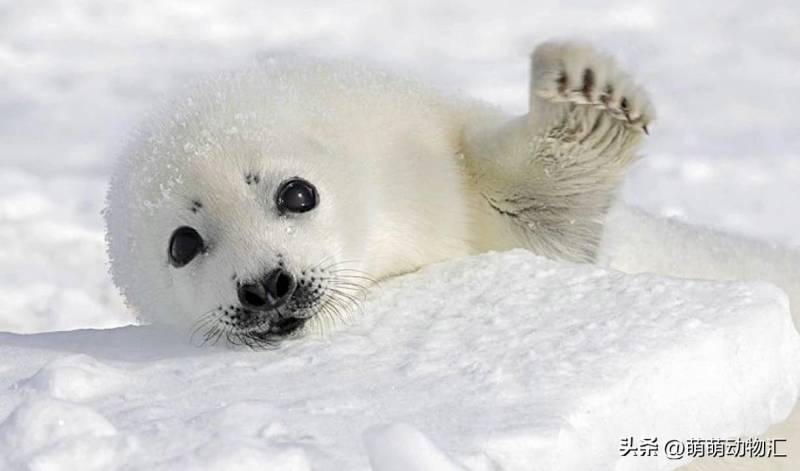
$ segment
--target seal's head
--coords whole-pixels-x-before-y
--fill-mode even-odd
[[[469,242],[449,235],[462,233],[468,218],[457,159],[459,131],[435,96],[410,82],[350,66],[307,62],[261,64],[205,82],[170,102],[141,128],[123,155],[111,183],[105,215],[112,276],[130,305],[146,320],[193,325],[204,338],[259,346],[292,333],[317,328],[348,315],[372,281],[464,252]]]

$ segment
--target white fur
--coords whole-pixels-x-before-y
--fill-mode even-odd
[[[532,113],[512,119],[482,103],[446,96],[415,82],[351,64],[306,60],[270,61],[202,83],[171,102],[142,127],[124,155],[110,186],[106,216],[112,276],[129,303],[147,320],[191,324],[215,309],[237,305],[236,280],[251,279],[276,265],[280,256],[294,274],[319,266],[345,266],[377,281],[433,262],[492,249],[523,246],[556,259],[593,260],[601,233],[603,216],[651,115],[645,97],[609,60],[578,44],[545,44],[533,56]],[[321,196],[321,206],[308,214],[281,216],[273,210],[274,193],[281,180],[298,175],[316,184]],[[196,228],[208,243],[208,251],[181,269],[168,264],[167,245],[171,232],[183,224]],[[327,310],[343,316],[364,284],[362,278],[339,284],[346,297]],[[598,82],[589,95],[579,74],[591,68]],[[620,96],[626,96],[635,116],[624,116],[619,107]],[[244,183],[248,173],[261,177],[258,186]],[[607,83],[615,91],[604,99],[601,93]],[[190,211],[195,200],[203,204],[199,212]]]
[[[142,128],[125,154],[111,184],[106,215],[112,276],[128,301],[146,320],[189,324],[218,305],[237,304],[234,276],[244,280],[275,264],[280,252],[293,272],[322,264],[344,263],[377,278],[409,271],[425,264],[471,252],[468,199],[457,153],[460,130],[454,105],[417,84],[352,65],[299,60],[255,65],[244,71],[228,74],[203,84],[170,103]],[[279,217],[273,209],[274,193],[281,180],[298,175],[314,183],[320,194],[320,207],[305,215]],[[182,269],[168,265],[167,242],[173,230],[182,225],[194,226],[209,243],[209,251]],[[244,183],[248,172],[262,177],[259,188]],[[194,199],[203,203],[197,214],[189,211]]]
[[[639,87],[607,57],[580,43],[545,43],[537,48],[532,57],[532,68],[530,112],[518,118],[496,117],[469,121],[466,126],[464,147],[482,207],[483,226],[511,229],[510,239],[493,234],[485,248],[524,247],[551,258],[584,262],[594,262],[602,234],[604,218],[626,170],[635,159],[640,141],[654,117],[654,112],[645,92]]]

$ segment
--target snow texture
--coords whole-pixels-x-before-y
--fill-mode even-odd
[[[433,445],[427,437],[410,425],[399,423],[386,426],[373,426],[366,430],[363,435],[365,445],[369,456],[371,468],[375,471],[423,471],[427,470],[460,471],[464,469],[456,464]]]
[[[185,336],[153,327],[58,332],[72,329],[122,326],[133,322],[106,273],[101,210],[110,169],[126,135],[163,94],[209,72],[240,65],[255,56],[297,50],[322,56],[361,59],[406,72],[522,113],[527,103],[527,55],[537,42],[566,35],[583,38],[613,52],[649,90],[660,113],[644,148],[645,157],[632,171],[621,194],[627,203],[660,215],[767,241],[761,244],[665,221],[652,223],[637,213],[615,213],[605,250],[606,264],[629,271],[690,269],[724,279],[741,274],[779,284],[797,300],[796,253],[773,244],[800,247],[800,133],[799,4],[795,0],[702,2],[690,0],[538,2],[353,2],[209,0],[188,3],[42,0],[15,2],[0,0],[0,331],[0,356],[0,469],[109,469],[126,464],[135,469],[389,469],[399,462],[418,467],[489,469],[502,463],[553,470],[552,461],[561,455],[565,469],[599,469],[617,459],[620,436],[643,432],[673,437],[754,435],[787,413],[797,388],[797,347],[783,295],[766,285],[680,281],[646,275],[631,277],[595,268],[558,266],[518,253],[480,257],[431,268],[388,284],[364,310],[364,318],[329,339],[288,343],[272,353],[187,347]],[[619,463],[619,469],[666,469],[667,465],[640,458]],[[509,280],[525,278],[524,289]],[[515,290],[513,299],[497,296]]]
[[[84,461],[89,469],[178,469],[334,469],[419,470],[426,469],[529,469],[552,470],[617,469],[673,469],[678,463],[662,458],[620,458],[620,439],[627,436],[714,437],[756,434],[787,415],[798,395],[800,340],[792,327],[786,295],[769,284],[691,281],[648,275],[627,275],[598,267],[554,263],[520,250],[447,262],[387,282],[364,307],[361,320],[325,338],[288,342],[274,351],[259,352],[190,347],[183,336],[153,327],[27,335],[0,334],[0,356],[5,359],[0,384],[0,451],[9,469],[53,469]]]

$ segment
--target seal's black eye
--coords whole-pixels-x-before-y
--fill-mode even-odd
[[[318,203],[318,194],[315,187],[311,183],[299,178],[292,178],[282,183],[278,191],[276,202],[277,206],[281,212],[288,211],[290,212],[301,213],[309,211],[315,208]]]
[[[170,263],[176,267],[181,267],[189,263],[196,255],[202,251],[203,247],[203,240],[196,230],[187,226],[182,226],[174,231],[169,242],[169,253]]]

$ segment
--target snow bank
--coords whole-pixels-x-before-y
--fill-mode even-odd
[[[129,327],[105,331],[78,331],[30,335],[0,334],[0,461],[1,468],[66,469],[80,460],[85,469],[111,469],[124,463],[131,469],[261,469],[394,469],[401,462],[409,469],[530,469],[551,470],[620,469],[670,469],[679,464],[662,458],[620,458],[620,440],[627,436],[670,438],[752,436],[786,416],[796,399],[800,377],[800,341],[792,326],[786,295],[768,284],[688,281],[648,275],[628,275],[592,266],[557,264],[521,251],[481,256],[437,265],[386,283],[366,305],[357,323],[323,338],[288,342],[274,351],[254,352],[189,346],[185,335],[153,327]]]

